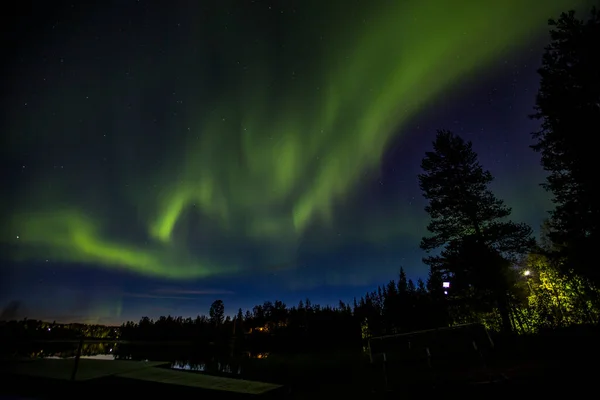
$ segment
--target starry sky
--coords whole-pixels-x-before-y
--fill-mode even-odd
[[[492,187],[513,209],[513,219],[538,227],[552,203],[539,185],[544,176],[538,157],[528,146],[538,123],[530,120],[539,78],[536,72],[548,35],[547,20],[566,10],[587,8],[586,0],[410,0],[402,1],[236,0],[158,1],[114,0],[88,5],[63,2],[22,2],[7,22],[9,43],[3,77],[2,161],[0,305],[19,301],[18,317],[108,323],[166,314],[189,316],[206,313],[212,300],[223,299],[227,313],[278,298],[291,305],[307,297],[318,303],[338,304],[396,276],[401,265],[414,280],[427,274],[418,245],[428,223],[417,180],[421,158],[430,147],[437,128],[450,129],[472,141],[483,165],[497,177]]]

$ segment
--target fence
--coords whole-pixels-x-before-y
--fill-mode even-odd
[[[369,354],[376,375],[380,381],[378,385],[388,390],[397,385],[428,384],[438,384],[442,382],[454,382],[480,379],[487,375],[486,358],[494,348],[494,344],[484,326],[479,324],[470,324],[444,328],[393,335],[374,337],[369,340]]]

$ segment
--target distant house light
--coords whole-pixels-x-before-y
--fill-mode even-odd
[[[443,282],[443,288],[450,288],[450,282]]]

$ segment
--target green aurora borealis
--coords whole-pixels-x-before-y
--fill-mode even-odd
[[[203,20],[188,28],[187,43],[169,43],[167,32],[159,32],[163,54],[151,57],[148,49],[129,49],[127,41],[115,44],[130,68],[119,73],[88,72],[94,61],[78,55],[78,39],[52,38],[54,46],[71,46],[73,53],[64,55],[65,68],[73,68],[51,89],[42,90],[26,111],[9,119],[9,147],[14,154],[28,154],[34,147],[49,149],[36,166],[23,168],[28,180],[3,205],[6,221],[2,237],[15,261],[46,260],[92,265],[161,278],[188,279],[238,273],[249,268],[237,243],[243,243],[243,249],[260,249],[257,266],[292,262],[300,245],[329,247],[318,238],[348,225],[342,211],[350,208],[355,191],[369,174],[375,174],[390,141],[397,135],[410,135],[402,128],[437,97],[486,69],[505,54],[521,49],[545,32],[547,19],[578,4],[565,0],[455,0],[363,1],[344,8],[339,1],[323,7],[307,2],[278,16],[277,37],[259,21],[244,17],[234,1],[225,2],[208,25],[200,10],[181,10],[182,18]],[[128,124],[112,120],[120,103],[127,73],[144,77],[135,85],[142,99],[146,90],[161,88],[174,108],[163,110],[152,132],[131,131]],[[399,234],[418,241],[420,219],[398,207],[394,215],[363,215],[364,222],[352,234],[359,241],[386,237],[384,223],[397,225]],[[189,96],[170,92],[169,81],[188,81]],[[105,150],[111,166],[98,173]],[[34,80],[32,68],[20,72]],[[54,147],[66,157],[56,161]],[[145,112],[133,104],[140,119]],[[88,95],[93,106],[85,105]]]

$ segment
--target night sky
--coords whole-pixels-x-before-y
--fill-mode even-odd
[[[437,128],[449,129],[471,141],[483,165],[497,177],[492,187],[513,209],[513,218],[537,229],[552,204],[539,184],[544,176],[538,157],[528,146],[538,123],[530,119],[538,83],[537,69],[548,35],[547,19],[588,4],[583,0],[367,0],[270,0],[155,1],[113,0],[84,5],[56,2],[21,2],[9,25],[3,77],[2,160],[0,306],[14,299],[22,304],[17,316],[62,321],[112,323],[167,314],[187,316],[206,313],[212,300],[223,299],[227,313],[279,298],[291,306],[308,296],[313,303],[338,304],[396,277],[402,265],[413,280],[427,274],[418,245],[428,221],[417,180],[422,156],[430,147]]]

